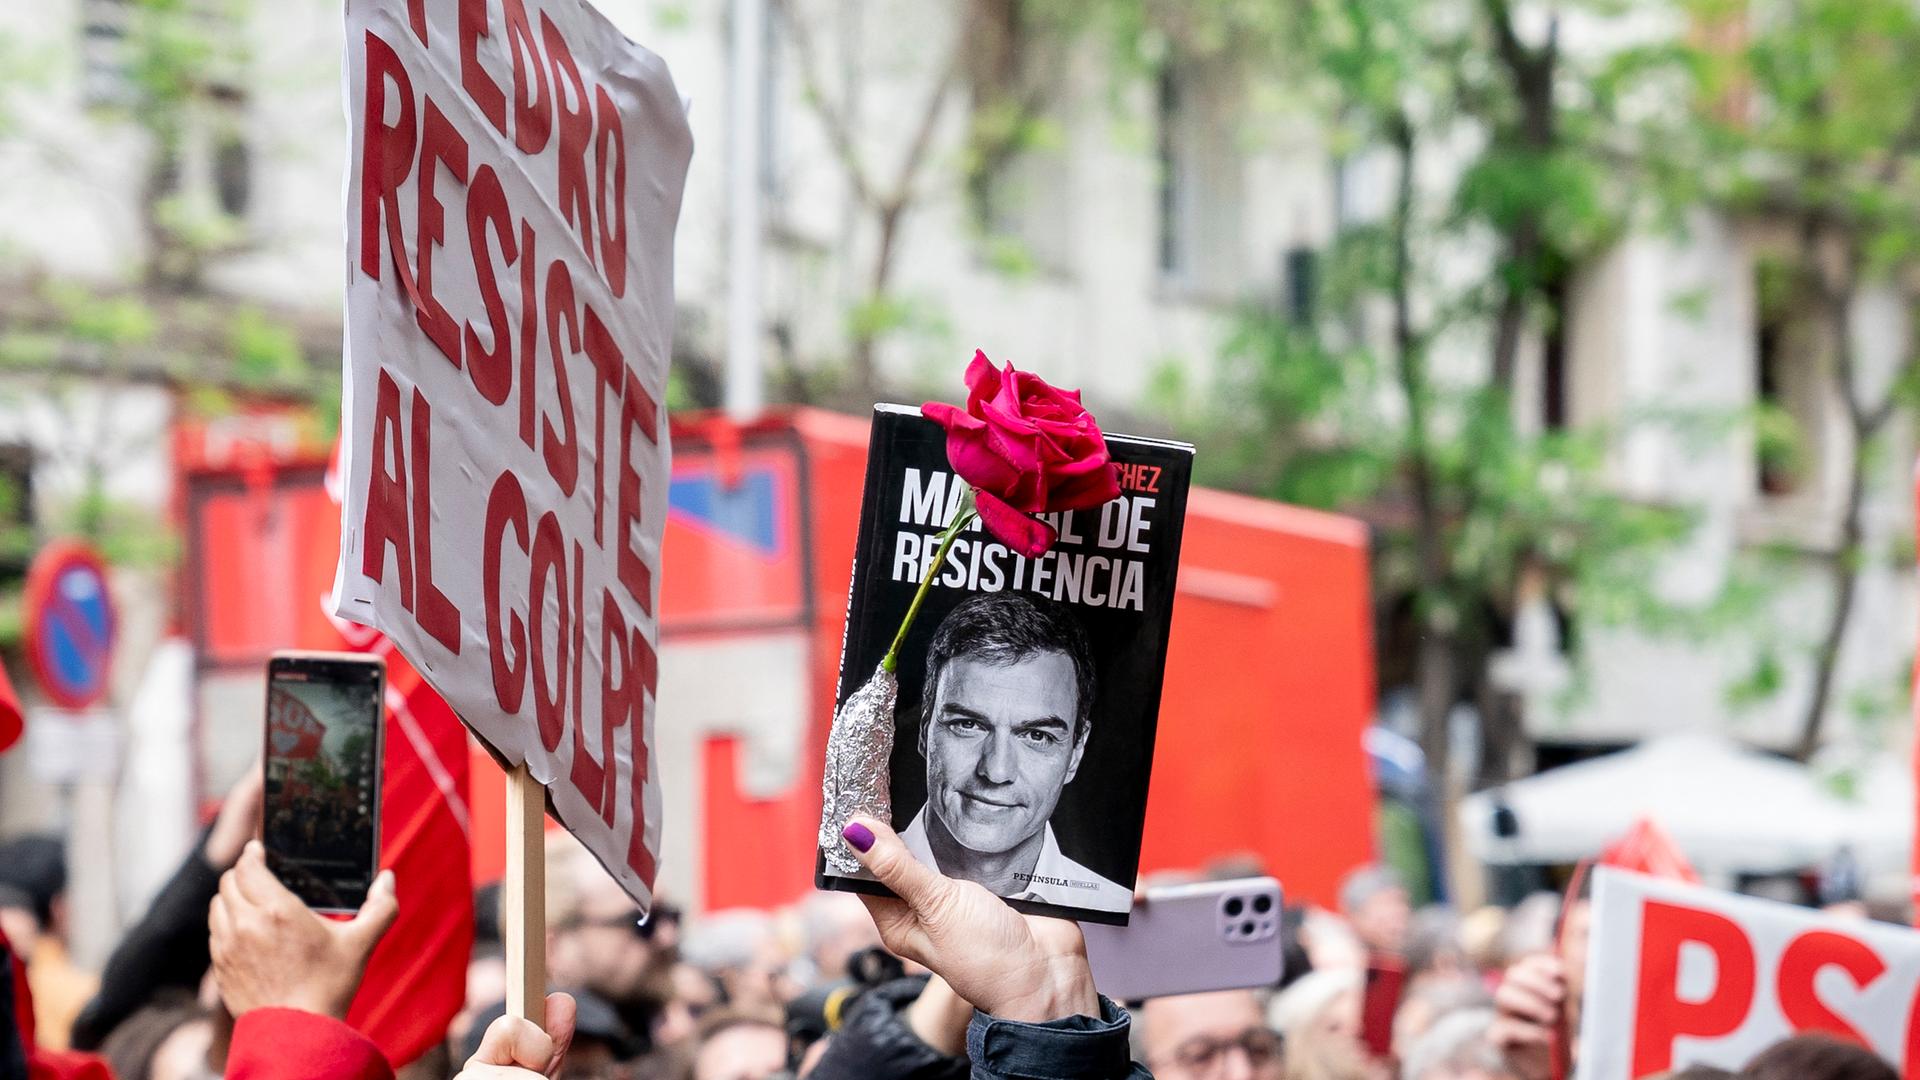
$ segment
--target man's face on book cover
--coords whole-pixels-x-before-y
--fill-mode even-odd
[[[1005,664],[958,655],[939,673],[934,701],[923,731],[929,807],[955,841],[969,850],[992,854],[1009,851],[1039,833],[1049,821],[1065,785],[1072,780],[1084,750],[1086,731],[1076,731],[1078,693],[1073,662],[1065,652],[1040,650]]]

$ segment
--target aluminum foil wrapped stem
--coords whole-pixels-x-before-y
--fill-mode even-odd
[[[893,746],[898,682],[896,675],[883,665],[848,699],[834,718],[828,741],[823,780],[823,813],[818,839],[829,873],[846,877],[858,873],[862,868],[840,833],[849,819],[856,814],[869,816],[884,822],[891,822],[890,761]]]

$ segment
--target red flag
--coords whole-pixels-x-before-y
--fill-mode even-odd
[[[288,694],[277,694],[269,696],[268,723],[268,734],[273,754],[279,758],[303,760],[315,757],[320,751],[325,735],[326,727],[305,704]]]
[[[22,711],[14,688],[4,666],[0,666],[0,752],[6,751],[18,740],[23,731]]]
[[[1650,817],[1642,817],[1623,835],[1603,851],[1597,860],[1599,864],[1628,870],[1656,877],[1696,884],[1700,882],[1699,876],[1670,834]]]

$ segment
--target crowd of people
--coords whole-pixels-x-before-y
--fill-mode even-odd
[[[966,1076],[1104,1080],[1147,1074],[1178,1080],[1561,1080],[1579,1022],[1587,929],[1586,901],[1542,893],[1510,909],[1414,908],[1404,884],[1385,867],[1356,868],[1332,908],[1291,908],[1283,919],[1287,969],[1279,985],[1115,1004],[1098,994],[1074,923],[1017,913],[979,886],[950,879],[914,860],[892,830],[864,819],[848,826],[847,842],[900,900],[817,893],[780,912],[726,911],[688,919],[664,899],[646,920],[582,846],[562,832],[548,836],[546,965],[552,987],[543,1027],[505,1015],[507,974],[496,890],[481,889],[466,1000],[441,1046],[398,1069],[399,1078],[634,1078],[638,1080],[957,1080]],[[343,1023],[369,954],[399,910],[390,876],[384,874],[352,921],[316,917],[275,879],[253,834],[260,808],[257,779],[236,789],[203,839],[95,979],[64,958],[64,883],[57,841],[27,838],[0,848],[0,960],[26,971],[20,984],[0,977],[0,1017],[18,1017],[14,1032],[0,1024],[0,1080],[17,1076],[179,1080],[315,1077],[385,1080],[395,1073],[374,1046]],[[1796,1036],[1763,1053],[1737,1074],[1695,1066],[1670,1074],[1687,1080],[1892,1080],[1896,1072],[1866,1049],[1820,1036]],[[1383,1014],[1367,987],[1383,971],[1396,972],[1397,1004]]]

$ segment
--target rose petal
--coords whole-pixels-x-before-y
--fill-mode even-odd
[[[976,350],[964,376],[964,383],[968,388],[971,396],[981,398],[992,398],[1000,392],[1002,380],[1001,374],[981,350]]]
[[[1046,512],[1089,509],[1104,505],[1121,495],[1116,471],[1110,463],[1099,469],[1081,476],[1062,479],[1048,491]]]
[[[989,425],[975,421],[972,427],[956,427],[948,431],[946,446],[948,460],[955,473],[975,488],[994,491],[1007,491],[1032,482],[1031,474],[1012,465],[1005,454],[995,444],[1001,438]]]
[[[1046,523],[1022,513],[987,491],[976,491],[976,505],[983,525],[988,532],[1018,554],[1031,558],[1038,558],[1047,553],[1058,539],[1057,531]]]

